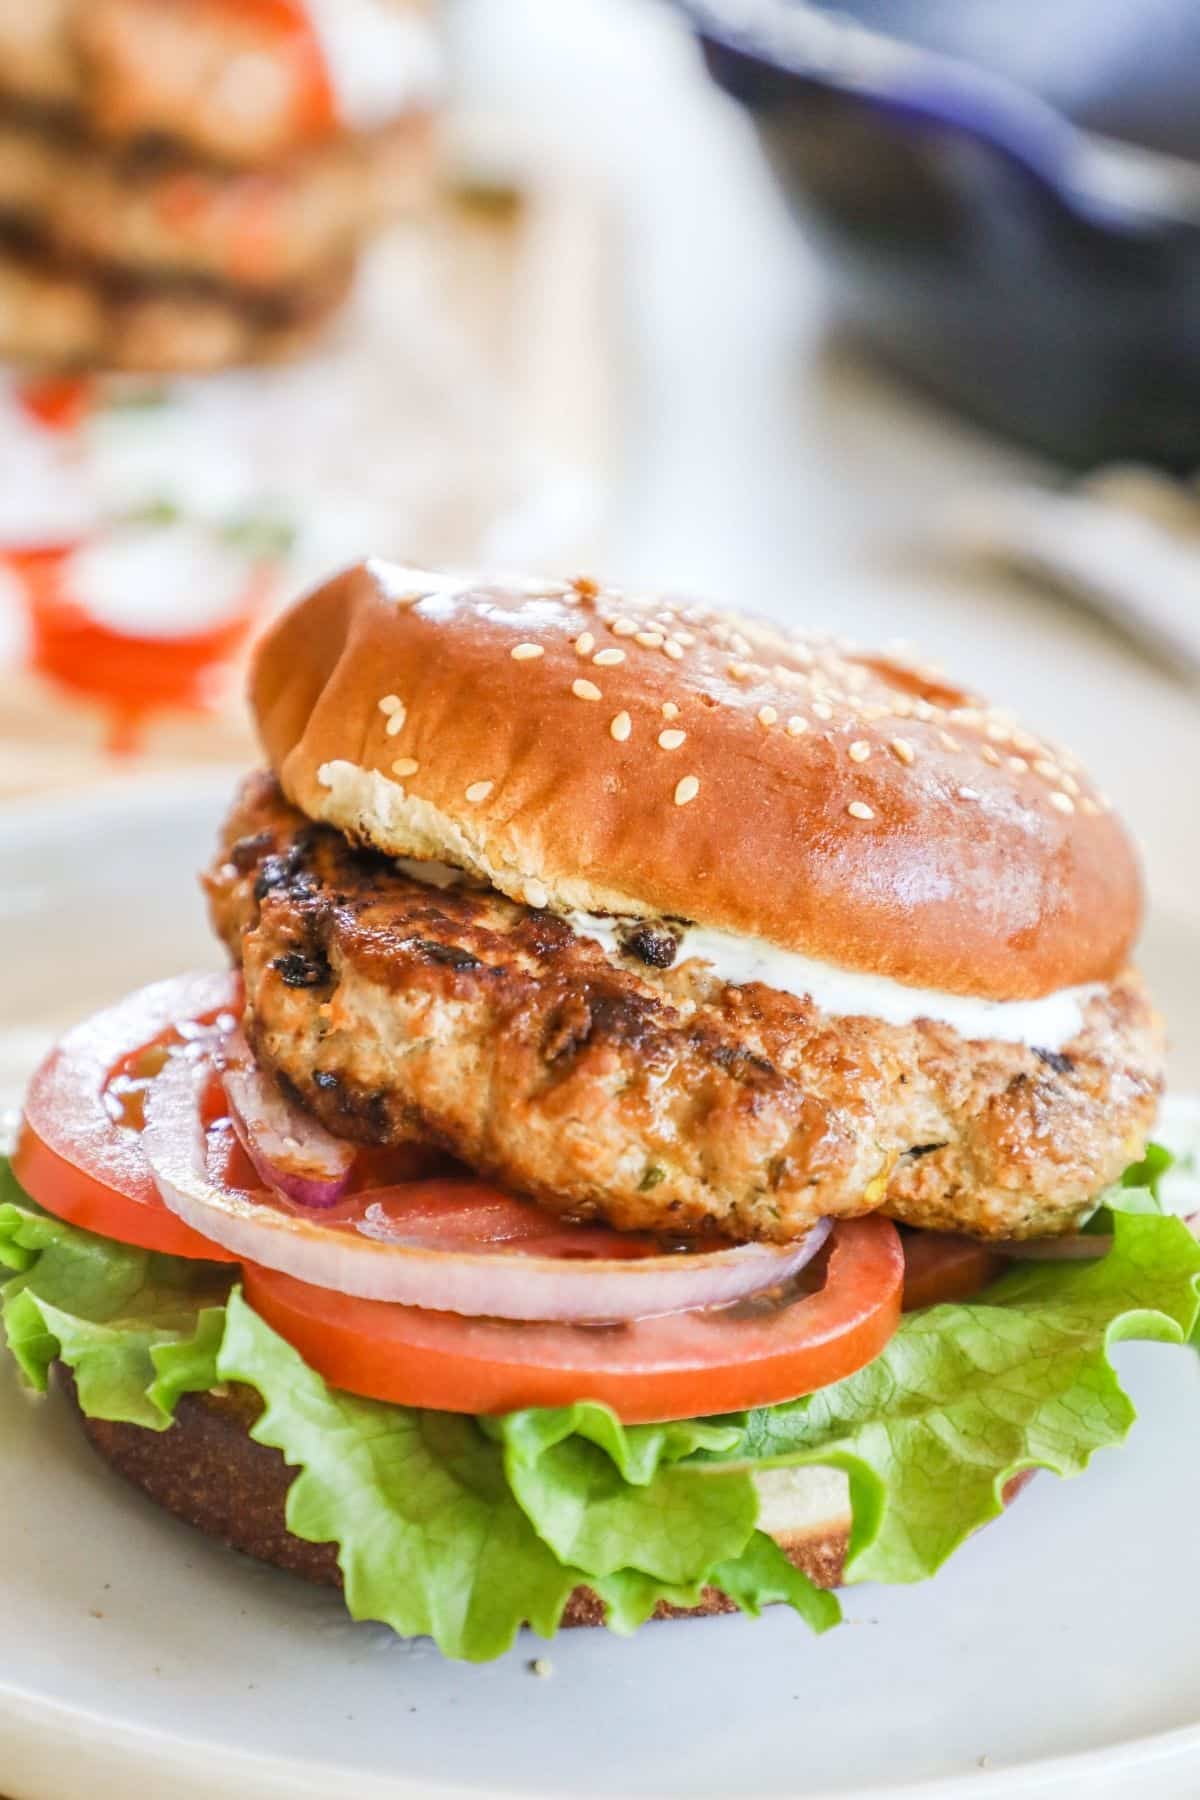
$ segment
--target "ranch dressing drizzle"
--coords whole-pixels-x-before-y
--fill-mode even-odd
[[[1101,990],[1098,984],[1063,989],[1036,1000],[1000,1001],[909,986],[882,975],[839,968],[756,938],[672,921],[651,923],[657,935],[673,937],[677,945],[671,968],[693,959],[707,963],[719,980],[734,986],[757,982],[811,1001],[831,1016],[863,1016],[902,1027],[924,1018],[947,1024],[967,1039],[989,1039],[1058,1051],[1081,1031],[1086,1003]],[[575,911],[565,916],[576,933],[597,940],[612,958],[636,962],[625,946],[640,921]]]

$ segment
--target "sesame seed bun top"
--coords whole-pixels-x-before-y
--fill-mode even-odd
[[[850,968],[952,993],[1019,1000],[1114,976],[1125,962],[1141,916],[1136,856],[1121,826],[1069,753],[1050,747],[924,665],[784,632],[761,621],[677,599],[623,594],[589,582],[475,582],[373,561],[341,575],[281,616],[258,647],[250,686],[263,744],[289,798],[308,814],[388,853],[458,864],[532,906],[687,918]]]

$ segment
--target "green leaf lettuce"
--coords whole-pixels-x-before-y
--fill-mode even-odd
[[[974,1301],[907,1315],[880,1358],[856,1374],[805,1399],[732,1417],[629,1427],[596,1402],[485,1419],[389,1405],[334,1391],[255,1313],[221,1268],[146,1253],[79,1231],[37,1211],[0,1167],[0,1318],[23,1379],[42,1389],[55,1359],[69,1366],[88,1414],[166,1431],[182,1395],[237,1381],[255,1390],[263,1405],[252,1434],[298,1470],[288,1497],[288,1528],[307,1541],[336,1543],[352,1616],[384,1620],[403,1635],[429,1634],[446,1654],[478,1661],[504,1652],[524,1623],[550,1636],[577,1585],[593,1589],[613,1630],[632,1631],[663,1601],[689,1606],[714,1586],[752,1615],[770,1603],[787,1603],[818,1631],[837,1621],[837,1599],[815,1588],[758,1526],[758,1474],[810,1463],[847,1472],[854,1514],[847,1579],[907,1582],[932,1574],[963,1540],[1000,1510],[1006,1482],[1027,1467],[1072,1475],[1128,1432],[1134,1413],[1108,1358],[1111,1345],[1128,1336],[1182,1343],[1196,1327],[1200,1250],[1183,1224],[1160,1214],[1148,1188],[1124,1187],[1104,1195],[1115,1246],[1100,1262],[1022,1264]],[[1151,1162],[1137,1176],[1155,1181],[1161,1169]]]

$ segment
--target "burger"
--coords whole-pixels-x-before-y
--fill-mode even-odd
[[[1159,1196],[1168,1157],[1147,1144],[1164,1082],[1161,1026],[1129,957],[1142,908],[1136,859],[1123,829],[1076,760],[925,665],[679,599],[622,593],[588,580],[480,582],[373,562],[341,575],[282,616],[259,645],[249,685],[267,764],[236,795],[203,884],[230,972],[159,982],[68,1033],[32,1079],[0,1219],[4,1330],[25,1380],[45,1389],[54,1370],[100,1456],[170,1512],[250,1555],[343,1589],[349,1610],[473,1660],[501,1654],[520,1632],[787,1604],[818,1631],[835,1622],[843,1582],[923,1580],[1010,1500],[1034,1469],[1070,1476],[1127,1434],[1134,1414],[1108,1358],[1120,1337],[1187,1342],[1197,1321],[1200,1246]]]
[[[156,374],[213,372],[236,364],[280,361],[312,347],[351,293],[362,251],[379,229],[428,202],[434,178],[433,120],[442,86],[441,51],[435,22],[423,0],[26,0],[0,0],[0,342],[6,362]]]

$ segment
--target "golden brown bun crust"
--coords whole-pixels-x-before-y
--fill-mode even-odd
[[[292,1536],[285,1524],[286,1495],[295,1474],[277,1450],[254,1441],[247,1433],[260,1408],[250,1389],[231,1388],[227,1396],[193,1395],[181,1399],[173,1428],[161,1434],[135,1426],[88,1418],[79,1412],[71,1377],[60,1368],[61,1382],[93,1447],[119,1474],[174,1516],[241,1552],[325,1586],[343,1586],[334,1544],[313,1544]],[[839,1585],[849,1536],[844,1521],[835,1518],[825,1528],[815,1527],[790,1537],[781,1531],[778,1538],[790,1560],[823,1588]],[[581,1587],[572,1594],[562,1621],[567,1626],[603,1624],[603,1606],[591,1591]],[[724,1595],[709,1589],[702,1605],[686,1611],[660,1604],[658,1617],[701,1616],[738,1610]]]
[[[1119,974],[1138,928],[1141,900],[1136,856],[1122,827],[1067,753],[1051,749],[924,667],[787,636],[759,622],[681,602],[618,595],[585,582],[477,586],[372,562],[341,575],[281,617],[259,646],[250,686],[263,743],[289,797],[306,812],[396,855],[434,856],[467,867],[529,904],[678,917],[764,939],[833,964],[950,992],[1020,1000]]]

